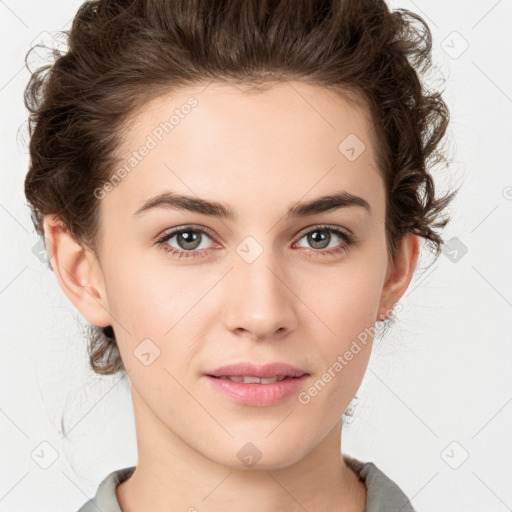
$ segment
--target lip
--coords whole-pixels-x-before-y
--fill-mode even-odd
[[[206,371],[204,375],[213,377],[232,376],[251,376],[261,378],[267,378],[276,376],[299,377],[309,373],[307,371],[286,363],[278,362],[262,365],[255,365],[251,363],[243,363],[230,364],[210,371]]]
[[[269,384],[247,383],[234,382],[227,379],[222,379],[209,375],[204,376],[206,379],[215,390],[220,392],[229,399],[241,405],[256,407],[262,407],[276,405],[292,396],[302,388],[311,375],[307,374],[297,377],[288,377],[284,380]]]

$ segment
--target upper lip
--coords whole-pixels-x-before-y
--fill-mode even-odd
[[[279,362],[267,364],[258,366],[250,363],[240,363],[223,366],[213,370],[205,372],[205,375],[217,377],[228,376],[251,376],[261,378],[268,378],[276,376],[280,376],[299,377],[308,373],[306,371],[288,364]]]

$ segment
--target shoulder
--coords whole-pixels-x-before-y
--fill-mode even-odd
[[[415,512],[408,498],[396,483],[388,477],[372,462],[363,462],[347,455],[342,456],[346,463],[358,476],[360,480],[364,482],[367,489],[367,502],[365,512],[395,512],[399,510],[402,512]]]
[[[116,496],[116,487],[122,482],[130,477],[135,469],[135,466],[132,466],[111,472],[100,484],[98,487],[95,497],[86,502],[77,512],[98,512],[99,509],[103,512],[122,512]]]

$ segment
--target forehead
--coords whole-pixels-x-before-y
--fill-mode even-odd
[[[180,138],[180,133],[189,140],[192,132],[199,138],[208,135],[208,139],[217,141],[225,137],[234,140],[252,135],[258,137],[253,143],[274,140],[274,135],[279,134],[283,137],[276,144],[293,137],[300,140],[306,138],[312,142],[329,134],[337,139],[349,129],[362,139],[370,137],[372,147],[376,141],[371,117],[363,97],[351,91],[337,92],[327,88],[302,82],[281,82],[259,86],[244,86],[213,82],[190,87],[179,88],[152,99],[132,114],[125,128],[120,153],[132,151],[144,135],[151,134],[160,142],[163,137],[169,143]],[[172,132],[172,137],[164,137]]]
[[[259,88],[237,86],[213,82],[179,89],[154,98],[132,116],[125,128],[117,154],[117,170],[124,166],[126,175],[108,195],[108,204],[129,207],[134,212],[143,200],[156,192],[166,189],[232,203],[234,196],[243,199],[245,206],[266,197],[271,205],[279,195],[289,204],[291,198],[299,199],[309,193],[315,195],[333,191],[334,187],[362,195],[375,195],[375,186],[380,177],[376,161],[376,137],[368,111],[358,97],[342,95],[328,89],[299,82],[285,82]]]

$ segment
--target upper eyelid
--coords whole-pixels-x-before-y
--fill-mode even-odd
[[[306,234],[316,229],[320,230],[323,229],[327,230],[331,230],[335,232],[339,232],[345,235],[350,236],[353,234],[348,229],[337,226],[326,224],[316,224],[318,225],[313,225],[303,229],[296,235],[300,238]]]
[[[202,232],[206,234],[212,238],[216,237],[210,229],[203,226],[189,225],[180,226],[166,230],[155,238],[160,239],[169,236],[174,236],[180,232],[184,232],[188,230],[193,231],[197,231]]]

